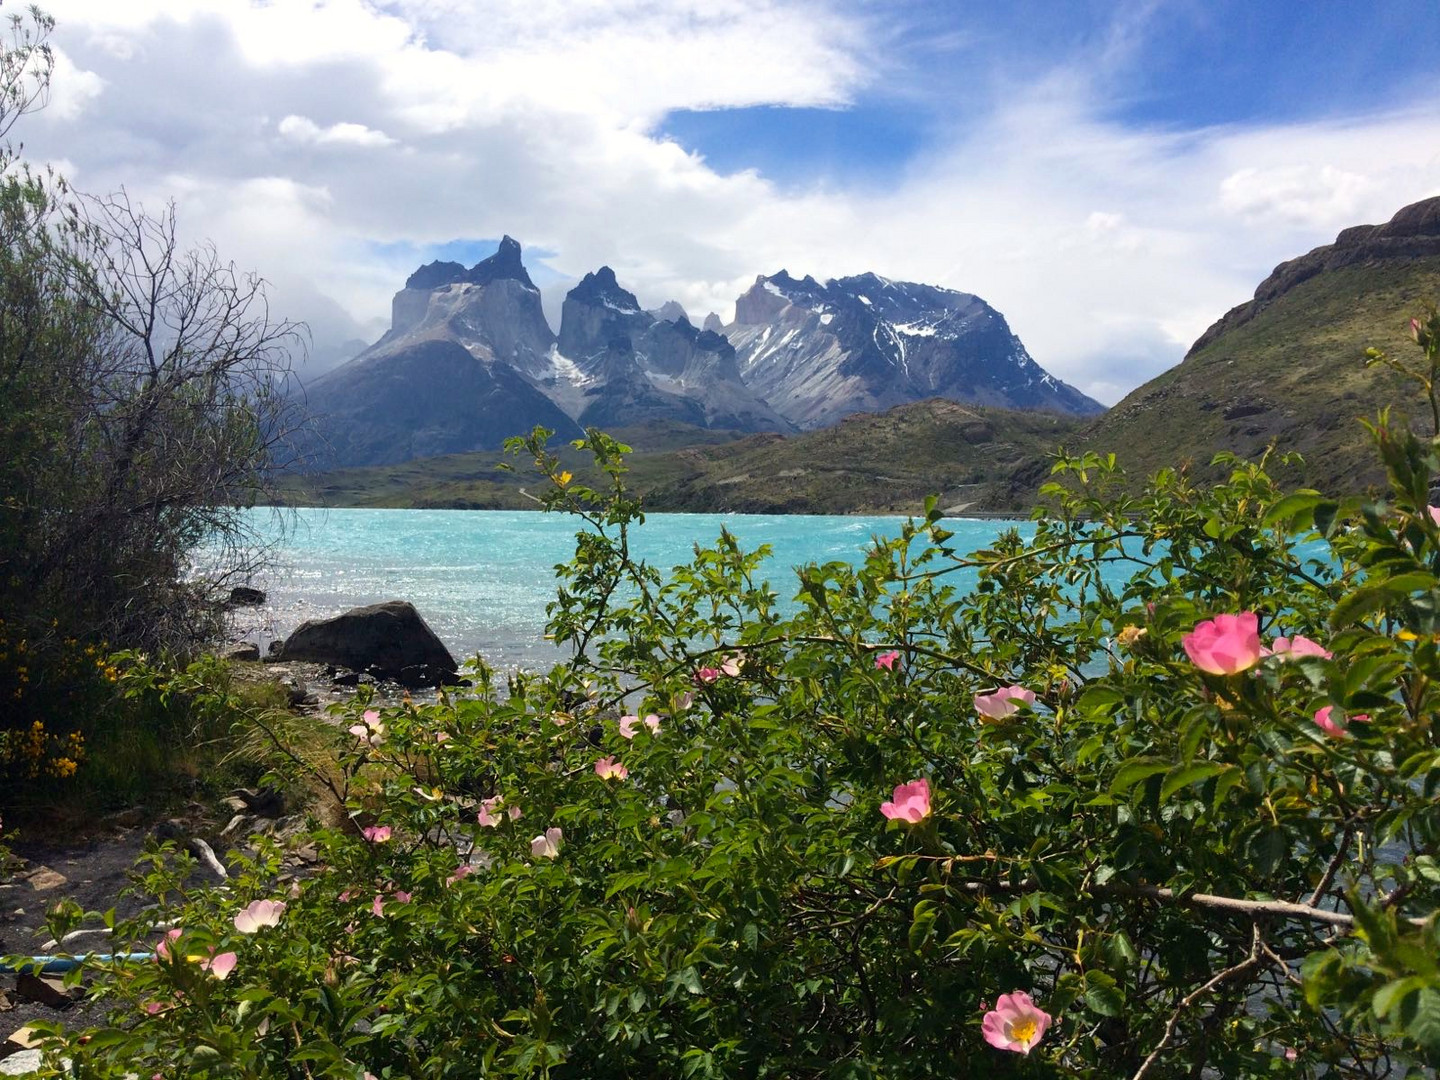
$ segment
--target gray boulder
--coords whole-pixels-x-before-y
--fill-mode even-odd
[[[241,642],[227,646],[220,654],[221,659],[235,661],[259,661],[260,657],[259,646],[252,642]]]
[[[328,663],[372,674],[411,687],[432,686],[453,678],[458,668],[451,654],[410,602],[392,601],[354,609],[330,619],[305,621],[285,640],[280,659]]]

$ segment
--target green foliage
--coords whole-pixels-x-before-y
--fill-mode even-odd
[[[1389,427],[1382,415],[1373,430],[1394,484],[1387,503],[1281,491],[1260,464],[1224,458],[1227,480],[1207,488],[1166,470],[1135,496],[1109,456],[1058,461],[1052,507],[981,552],[959,554],[936,506],[871,548],[863,564],[807,565],[796,576],[800,612],[783,616],[752,552],[727,534],[666,574],[633,558],[628,536],[642,509],[626,490],[626,447],[596,431],[580,443],[603,483],[579,482],[539,433],[514,443],[546,477],[545,506],[578,515],[577,558],[561,567],[549,631],[576,655],[547,673],[517,673],[500,688],[482,665],[473,692],[378,710],[362,696],[335,716],[333,789],[350,810],[346,828],[320,832],[321,870],[291,881],[266,843],[225,893],[187,885],[185,858],[157,852],[142,884],[154,907],[117,929],[119,948],[147,948],[158,922],[183,928],[167,959],[118,966],[99,986],[112,1011],[108,1027],[55,1043],[76,1077],[618,1077],[1420,1076],[1440,1065],[1440,733],[1440,527],[1424,500],[1440,462],[1435,442]],[[996,1048],[981,1037],[982,1016],[1010,992],[1024,991],[1055,1021],[1027,1056]],[[1254,651],[1198,666],[1198,624],[1238,612],[1256,616]],[[914,821],[891,820],[880,808],[898,785],[926,779],[930,800]],[[1036,696],[1004,717],[978,711],[976,694],[1018,685]],[[284,901],[277,924],[256,929],[234,918],[254,899]],[[1260,658],[1257,646],[1284,636],[1294,648]]]
[[[187,252],[178,247],[173,212],[153,216],[121,196],[79,197],[56,175],[31,171],[15,149],[0,147],[0,462],[0,701],[0,802],[48,800],[52,781],[95,767],[122,781],[138,756],[150,758],[147,776],[183,751],[164,742],[161,724],[126,728],[127,710],[112,708],[110,645],[188,656],[216,634],[224,612],[216,602],[234,576],[247,574],[264,553],[247,535],[243,507],[261,496],[290,422],[283,384],[297,328],[270,322],[259,280],[239,274],[208,249]],[[6,18],[10,33],[0,44],[0,138],[47,94],[54,59],[46,42],[54,21],[34,8]],[[215,556],[203,566],[191,560],[202,540]],[[91,751],[82,763],[80,736]]]

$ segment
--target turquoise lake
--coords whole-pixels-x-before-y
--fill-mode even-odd
[[[562,515],[520,511],[309,509],[287,512],[282,529],[270,510],[256,510],[251,520],[260,534],[279,538],[269,569],[252,582],[269,594],[265,607],[238,612],[237,632],[265,647],[272,638],[285,636],[305,619],[331,616],[355,606],[397,598],[412,602],[458,659],[478,653],[500,668],[549,666],[561,654],[544,640],[545,609],[555,592],[554,566],[572,557],[577,521]],[[651,564],[664,569],[689,560],[696,544],[709,544],[727,527],[747,550],[767,543],[774,549],[761,574],[785,601],[796,593],[794,568],[809,562],[860,561],[871,536],[897,536],[903,517],[781,516],[730,514],[651,514],[633,534],[632,551]],[[1014,521],[947,519],[961,552],[982,548]]]

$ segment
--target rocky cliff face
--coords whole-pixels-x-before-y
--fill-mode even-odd
[[[735,345],[739,371],[746,384],[791,422],[808,429],[827,425],[851,413],[876,411],[932,396],[966,403],[1090,416],[1103,411],[1101,405],[1045,372],[1030,356],[999,313],[976,296],[926,285],[890,281],[870,273],[821,283],[809,276],[798,280],[784,271],[758,279],[736,302],[736,321],[725,328],[725,336]]]
[[[863,275],[822,283],[784,273],[761,279],[736,302],[737,321],[726,328],[712,312],[698,330],[677,302],[646,312],[608,266],[586,275],[565,298],[558,336],[550,330],[517,242],[506,236],[495,254],[471,267],[439,260],[416,269],[393,299],[391,330],[357,358],[310,383],[308,395],[331,451],[317,460],[330,465],[381,464],[436,454],[497,447],[504,439],[541,423],[571,437],[588,425],[615,427],[669,421],[716,429],[781,432],[824,426],[854,412],[876,411],[934,396],[969,403],[1073,413],[1099,412],[1099,406],[1038,368],[997,312],[968,294]]]
[[[1353,226],[1342,231],[1334,243],[1315,248],[1307,254],[1282,263],[1258,286],[1252,300],[1234,308],[1209,328],[1192,346],[1186,357],[1196,354],[1222,336],[1255,318],[1276,300],[1302,283],[1327,271],[1357,265],[1417,261],[1440,257],[1440,195],[1402,208],[1386,224]]]
[[[556,378],[546,389],[585,425],[621,425],[667,418],[709,428],[731,428],[750,431],[792,431],[794,427],[747,387],[736,366],[734,347],[720,334],[695,329],[682,312],[669,322],[641,309],[634,295],[621,287],[608,266],[584,278],[566,297],[554,363]]]

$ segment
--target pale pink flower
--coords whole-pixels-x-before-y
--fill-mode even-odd
[[[642,722],[640,716],[630,715],[622,716],[619,725],[619,734],[628,740],[633,738]],[[658,733],[660,728],[660,717],[654,713],[646,715],[643,719],[644,726],[649,729],[652,734]]]
[[[1018,685],[1004,686],[988,694],[976,694],[973,698],[973,705],[980,715],[982,723],[996,722],[1007,718],[1015,713],[1023,706],[1033,705],[1036,699],[1034,692]]]
[[[694,698],[693,692],[688,690],[680,693],[675,700],[675,711],[685,711],[693,704]]]
[[[521,809],[518,805],[511,805],[506,812],[508,817],[513,821],[519,820],[523,816]]]
[[[900,653],[895,650],[890,650],[876,655],[874,661],[874,665],[876,669],[882,668],[893,671],[896,663],[900,657]]]
[[[347,730],[363,744],[373,746],[377,745],[383,741],[386,731],[385,725],[381,722],[379,711],[371,709],[364,712],[361,723],[352,726]]]
[[[1296,1049],[1291,1047],[1284,1048],[1283,1057],[1288,1061],[1295,1061],[1298,1056]]]
[[[1028,1054],[1044,1035],[1052,1020],[1051,1016],[1036,1006],[1026,992],[1017,991],[999,997],[995,1009],[987,1012],[982,1020],[982,1034],[989,1044],[1000,1049]]]
[[[531,842],[531,850],[532,856],[537,858],[542,857],[553,859],[557,857],[563,837],[562,829],[558,827],[551,827],[546,830],[544,834],[536,836]]]
[[[717,681],[721,676],[722,672],[717,668],[705,666],[698,669],[694,676],[700,682],[708,684]]]
[[[721,674],[731,677],[737,677],[741,672],[745,662],[743,655],[739,654],[735,654],[726,658],[722,663],[720,667]]]
[[[199,961],[200,967],[217,980],[225,980],[237,964],[237,954],[233,952],[224,952]]]
[[[1434,506],[1427,506],[1427,513],[1432,523],[1440,527],[1440,507]]]
[[[166,932],[163,938],[155,947],[155,954],[158,959],[168,960],[172,958],[171,944],[178,940],[183,932],[181,928],[172,928]]]
[[[1333,654],[1318,643],[1301,635],[1297,635],[1292,638],[1277,637],[1270,648],[1261,650],[1263,655],[1279,656],[1285,659],[1293,659],[1303,657],[1318,657],[1324,659],[1332,659]]]
[[[628,778],[628,768],[615,760],[613,756],[607,756],[597,760],[594,767],[596,774],[602,779],[617,779],[622,781]]]
[[[412,892],[404,890],[396,889],[392,891],[392,897],[397,903],[404,904],[409,904],[413,897]]]
[[[1343,716],[1332,716],[1333,706],[1327,705],[1318,710],[1314,715],[1313,719],[1315,724],[1329,735],[1336,738],[1346,737],[1348,724]],[[1360,722],[1369,722],[1371,718],[1366,714],[1357,714],[1349,718],[1349,723]]]
[[[372,904],[372,914],[376,917],[383,917],[384,913],[384,900],[382,894],[377,893],[374,897]]]
[[[489,828],[498,827],[502,819],[495,810],[502,799],[499,795],[482,800],[481,809],[477,816],[477,821],[481,826]]]
[[[917,823],[929,815],[931,811],[930,791],[928,781],[922,778],[897,786],[893,793],[893,801],[883,802],[880,807],[881,814],[889,819]]]
[[[1258,615],[1253,612],[1243,612],[1237,615],[1222,614],[1198,624],[1191,633],[1182,638],[1182,646],[1193,663],[1203,671],[1216,675],[1231,675],[1244,671],[1258,663],[1261,653],[1258,631]]]
[[[372,843],[380,843],[387,842],[391,839],[393,831],[391,826],[370,826],[362,830],[364,836],[366,840]]]
[[[246,934],[256,933],[262,928],[276,926],[287,906],[284,902],[268,900],[255,900],[235,916],[233,922],[237,931]]]
[[[446,880],[447,885],[454,885],[472,873],[474,868],[468,864],[460,864]]]

